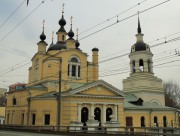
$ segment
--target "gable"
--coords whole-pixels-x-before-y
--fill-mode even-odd
[[[80,94],[93,95],[97,95],[101,96],[99,95],[108,96],[117,96],[117,94],[109,89],[101,85],[97,86],[87,89],[89,90],[84,90],[84,91],[77,93]]]
[[[63,93],[62,94],[63,96],[76,95],[86,95],[90,94],[88,95],[105,96],[109,96],[124,97],[127,95],[120,90],[116,88],[110,84],[109,84],[106,82],[102,80],[97,80],[99,81],[89,83],[74,89],[70,90],[71,91],[66,91]]]

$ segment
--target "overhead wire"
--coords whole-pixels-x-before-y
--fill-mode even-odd
[[[142,13],[149,10],[150,9],[154,8],[153,8],[161,5],[171,0],[168,0],[153,6],[138,13]],[[118,23],[123,21],[138,14],[135,14],[128,17],[124,19],[121,20],[121,21],[117,21]],[[42,1],[42,3],[39,5],[35,9],[37,9],[41,4],[45,2],[45,0],[44,1]],[[31,12],[31,15],[34,12],[34,10]],[[111,26],[108,26],[104,28],[105,29]],[[27,16],[23,20],[29,16]],[[90,35],[86,36],[89,37]],[[85,37],[80,40],[84,39]],[[95,34],[95,33],[92,33]],[[30,14],[29,14],[30,15]],[[116,24],[116,23],[115,24]],[[102,30],[102,29],[101,30]],[[91,34],[92,35],[92,34]],[[1,40],[0,41],[1,41]]]
[[[168,1],[165,1],[156,5],[153,6],[140,12],[141,13],[142,13],[148,10],[163,4],[166,2],[170,1],[171,0],[166,0]],[[134,14],[126,18],[121,20],[122,21],[127,19],[133,16],[137,15],[138,14]],[[84,36],[83,40],[85,38]],[[119,22],[121,21],[116,21]],[[8,72],[7,71],[7,73],[8,73]]]
[[[7,21],[14,15],[23,4],[26,0],[23,0],[21,4],[20,2],[20,5],[12,12],[2,24],[0,24],[0,29],[4,26]]]
[[[114,26],[114,25],[126,20],[135,16],[141,13],[143,13],[154,8],[164,4],[167,2],[171,1],[169,0],[165,0],[167,1],[164,1],[153,6],[151,6],[151,7],[144,10],[140,11],[137,13],[131,15],[120,20],[117,20],[116,22],[109,25],[94,32],[88,35],[81,38],[79,39],[82,40],[93,35],[106,29],[112,26]]]
[[[108,22],[113,19],[120,15],[121,15],[136,7],[147,1],[148,0],[143,0],[143,1],[129,8],[124,11],[123,11],[120,13],[114,16],[112,16],[112,17],[105,20],[95,25],[94,26],[87,29],[83,31],[78,35],[80,35],[86,32],[99,26],[107,22]]]
[[[10,34],[20,25],[33,13],[44,3],[45,3],[46,0],[44,0],[39,4],[27,15],[12,29],[5,35],[0,39],[0,43],[1,42]],[[8,46],[4,46],[2,47],[6,47]],[[1,44],[0,46],[2,46]]]

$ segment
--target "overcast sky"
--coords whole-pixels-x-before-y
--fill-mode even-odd
[[[51,42],[51,35],[52,31],[58,32],[59,26],[58,22],[61,17],[62,5],[63,1],[65,4],[65,11],[64,16],[67,23],[65,27],[67,32],[69,31],[70,23],[70,17],[73,16],[73,29],[75,33],[77,26],[79,30],[80,47],[83,51],[88,53],[89,57],[88,60],[91,62],[92,48],[96,47],[99,48],[100,74],[100,78],[110,83],[122,90],[122,80],[129,76],[129,60],[128,55],[116,58],[116,57],[130,52],[130,48],[136,41],[135,35],[137,32],[137,15],[130,17],[140,11],[140,19],[142,31],[144,35],[144,41],[151,46],[176,38],[180,36],[180,9],[179,11],[180,4],[180,0],[169,0],[167,3],[166,0],[63,0],[45,0],[43,4],[40,4],[43,0],[29,0],[29,6],[26,5],[26,0],[1,0],[0,3],[0,78],[0,88],[6,88],[10,85],[17,82],[23,82],[27,83],[28,77],[28,69],[31,65],[30,60],[37,51],[37,42],[40,41],[39,36],[42,31],[42,21],[45,20],[45,27],[46,41],[49,45]],[[180,39],[172,42],[164,44],[151,48],[152,53],[154,54],[153,59],[154,71],[155,75],[162,79],[164,81],[173,80],[180,84],[180,77],[179,73],[180,65],[180,57],[175,51],[180,52]],[[163,2],[165,3],[154,8],[150,9],[148,8]],[[11,14],[12,16],[7,21],[7,19]],[[55,34],[54,43],[57,39]],[[119,22],[117,24],[117,14]],[[16,13],[12,14],[16,9]],[[111,59],[104,62],[101,61]]]

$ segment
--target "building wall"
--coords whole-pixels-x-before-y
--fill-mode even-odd
[[[31,97],[38,95],[44,94],[48,92],[45,90],[37,90],[31,89],[33,90],[28,90],[16,91],[8,93],[8,96],[6,108],[6,119],[5,123],[8,124],[20,124],[27,125],[29,120],[28,121],[29,111],[29,107],[28,98]],[[17,100],[16,101],[16,104],[13,104],[13,99]],[[22,114],[24,114],[24,119],[23,119],[24,121],[22,122]]]
[[[142,110],[126,110],[125,113],[125,119],[126,121],[126,117],[132,117],[133,119],[133,126],[136,127],[141,127],[141,117],[143,116],[145,119],[145,126],[147,127],[151,127],[155,126],[154,121],[154,117],[156,116],[158,120],[158,125],[159,127],[163,127],[163,117],[165,116],[167,119],[167,127],[178,127],[178,120],[175,110],[174,112],[172,111],[158,111]]]

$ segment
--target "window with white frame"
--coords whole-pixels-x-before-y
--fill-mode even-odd
[[[68,66],[68,77],[71,78],[79,79],[81,76],[81,65],[80,60],[76,57],[72,57],[69,59]]]

